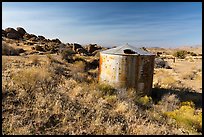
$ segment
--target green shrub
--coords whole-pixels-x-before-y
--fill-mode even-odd
[[[152,98],[147,96],[146,94],[145,96],[141,97],[138,99],[138,103],[140,103],[144,105],[148,105],[152,104]]]
[[[198,131],[202,131],[202,112],[200,112],[196,114],[195,111],[194,104],[191,102],[182,102],[180,108],[173,111],[165,112],[164,114],[168,117],[175,119],[178,124],[183,127],[187,129],[191,132],[193,133]]]
[[[183,50],[179,51],[178,51],[173,54],[175,57],[182,59],[184,59],[188,53],[187,51]]]

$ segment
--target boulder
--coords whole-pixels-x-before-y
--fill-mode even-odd
[[[13,28],[9,28],[11,27],[5,29],[6,34],[7,33],[19,33]]]
[[[76,51],[78,54],[83,55],[88,55],[87,49],[86,51],[84,48],[77,48]]]
[[[79,44],[75,43],[71,45],[73,45],[73,51],[77,51],[75,50],[79,48],[84,48]]]
[[[2,36],[6,37],[4,36],[6,36],[6,32],[2,29]]]
[[[23,48],[19,48],[17,49],[16,49],[19,54],[22,53],[26,52],[25,51]]]
[[[61,44],[60,43],[62,42],[58,39],[53,39],[50,41],[57,43]]]
[[[46,37],[42,36],[39,35],[37,39],[38,40],[44,40],[45,38]]]
[[[26,32],[24,29],[25,28],[19,27],[16,28],[17,32],[21,35],[22,38],[23,36]]]
[[[35,38],[36,40],[37,36],[33,34],[32,34],[30,34],[31,38]]]
[[[58,45],[58,50],[59,48],[58,52],[60,53],[66,48],[66,44],[62,43]]]
[[[7,38],[14,39],[20,39],[21,38],[19,34],[17,33],[7,33],[6,37],[7,35]]]
[[[173,69],[169,66],[168,62],[163,60],[164,59],[159,58],[155,58],[155,68],[160,68]]]
[[[18,32],[13,28],[7,28],[5,29],[6,35],[6,37],[12,39],[18,39],[22,38]]]

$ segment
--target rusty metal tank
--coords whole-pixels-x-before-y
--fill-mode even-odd
[[[135,89],[138,94],[143,94],[150,95],[152,90],[153,75],[154,69],[154,63],[155,55],[144,50],[131,46],[127,44],[127,45],[122,46],[110,49],[100,52],[99,74],[99,83],[105,83],[117,88],[127,88],[125,89],[131,88]]]

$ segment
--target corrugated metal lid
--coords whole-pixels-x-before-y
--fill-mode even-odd
[[[114,48],[103,51],[101,53],[107,54],[122,55],[155,55],[139,48],[134,47],[127,44],[125,45]]]

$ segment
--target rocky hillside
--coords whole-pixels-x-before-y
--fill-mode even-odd
[[[20,53],[19,54],[15,52],[15,53],[7,49],[4,50],[6,51],[1,53],[4,55],[20,55],[39,54],[39,55],[46,54],[53,54],[61,52],[65,49],[69,49],[71,51],[75,53],[73,54],[78,54],[88,56],[92,56],[97,54],[99,50],[106,49],[96,44],[83,45],[83,46],[77,43],[62,43],[58,38],[54,39],[49,39],[44,36],[32,34],[27,32],[24,28],[20,27],[15,28],[17,29],[11,28],[10,27],[3,30],[2,28],[2,42],[3,44],[7,44],[14,49],[16,49],[20,51]]]

